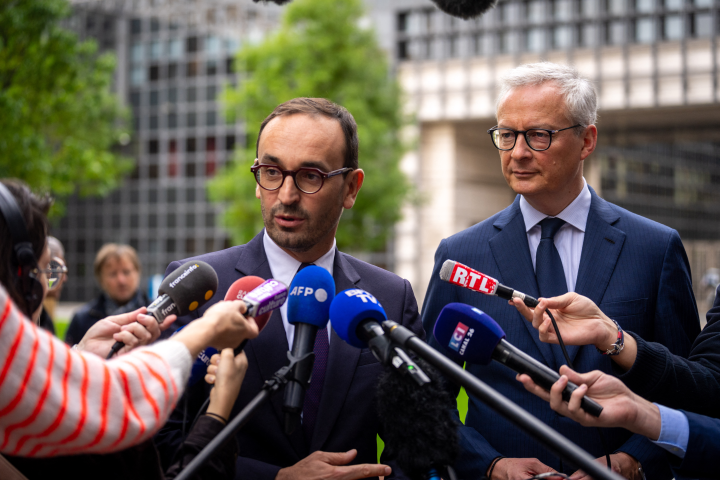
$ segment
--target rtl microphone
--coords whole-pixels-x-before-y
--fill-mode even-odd
[[[283,410],[285,414],[285,431],[289,436],[295,430],[303,408],[305,394],[305,390],[310,381],[314,363],[314,344],[318,329],[323,329],[327,324],[329,317],[329,309],[335,295],[335,283],[332,276],[325,269],[311,264],[298,272],[291,283],[288,301],[287,318],[289,323],[295,325],[293,345],[291,350],[288,354],[289,359],[296,362],[284,392]]]
[[[504,331],[489,315],[474,307],[460,303],[450,303],[444,307],[437,319],[433,333],[438,342],[445,347],[447,356],[458,362],[468,362],[485,365],[489,364],[491,360],[496,360],[518,373],[529,375],[536,384],[549,391],[554,383],[560,378],[559,374],[506,341]],[[589,397],[584,396],[580,406],[591,415],[598,417],[604,408]],[[563,399],[569,401],[571,393],[579,387],[569,381],[563,393]]]
[[[259,277],[253,276],[247,276],[233,282],[225,296],[225,301],[242,300],[245,304],[247,309],[245,315],[247,317],[253,317],[258,326],[259,332],[263,329],[272,313],[272,311],[282,306],[287,298],[287,288],[283,283],[273,279],[265,281]],[[234,349],[234,355],[238,355],[244,348],[248,341],[246,338],[239,346]]]
[[[520,298],[528,307],[533,308],[538,305],[538,300],[533,297],[512,289],[501,284],[495,279],[469,267],[453,260],[448,259],[443,264],[440,271],[440,278],[446,282],[488,295],[494,295],[504,299],[510,300],[514,298]]]
[[[391,365],[400,372],[408,375],[420,386],[429,383],[430,379],[425,373],[400,346],[394,344],[385,334],[380,324],[388,318],[380,303],[372,294],[360,289],[348,289],[338,294],[333,301],[330,308],[330,318],[334,329],[345,342],[357,348],[370,348],[376,358],[384,365]]]
[[[181,316],[194,311],[212,298],[218,287],[218,278],[214,269],[205,262],[196,260],[185,263],[166,277],[161,284],[158,290],[159,297],[147,307],[147,314],[153,316],[160,325],[168,316],[173,315]],[[121,342],[115,342],[107,358],[111,357],[125,345]]]

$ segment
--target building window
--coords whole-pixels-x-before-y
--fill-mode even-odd
[[[169,113],[167,116],[167,126],[169,129],[173,129],[177,128],[177,114],[175,113]]]
[[[544,22],[546,17],[546,5],[544,0],[532,0],[527,3],[526,7],[527,17],[527,21],[532,24],[538,24]]]
[[[664,0],[664,6],[666,10],[677,11],[682,9],[683,8],[684,0]]]
[[[529,51],[537,52],[545,50],[545,30],[541,28],[533,28],[528,31],[526,38],[526,49]]]
[[[216,37],[211,36],[206,39],[205,48],[207,54],[212,55],[218,55],[220,52],[220,39]]]
[[[712,13],[698,13],[693,15],[692,16],[692,23],[691,21],[692,29],[692,35],[695,37],[710,37],[712,34]]]
[[[655,0],[635,0],[635,11],[642,13],[653,13],[655,9]]]
[[[142,85],[145,81],[145,69],[141,66],[133,66],[131,73],[131,83],[134,85]]]
[[[207,111],[206,114],[206,126],[215,126],[216,122],[217,116],[215,111]]]
[[[140,19],[131,19],[130,24],[130,29],[132,34],[135,35],[140,34],[142,30],[142,24]]]
[[[188,37],[186,41],[186,51],[189,53],[193,53],[199,51],[199,38],[196,36],[191,36],[193,37]]]
[[[160,23],[158,19],[154,18],[152,18],[150,24],[150,28],[151,32],[158,32],[160,29]]]
[[[408,19],[409,13],[407,12],[402,12],[397,14],[397,23],[396,27],[398,32],[406,32],[408,28]]]
[[[196,152],[197,147],[196,143],[196,139],[193,137],[191,137],[186,139],[186,152],[191,153]]]
[[[168,53],[169,57],[173,59],[179,59],[182,55],[182,43],[180,39],[170,39],[167,45]]]
[[[624,21],[611,21],[608,26],[608,43],[612,45],[621,45],[625,43],[626,39],[625,25]]]
[[[408,48],[408,42],[404,40],[397,43],[397,51],[398,59],[401,60],[406,60],[410,59]]]
[[[141,96],[140,92],[136,91],[132,91],[130,96],[131,98],[131,105],[135,108],[139,108],[141,103]]]
[[[133,63],[137,63],[142,61],[144,57],[144,47],[142,43],[134,43],[131,48],[131,59]]]
[[[188,112],[187,115],[186,122],[186,126],[189,127],[193,127],[197,126],[196,116],[196,112]]]
[[[234,135],[227,135],[225,138],[225,150],[228,151],[233,151],[235,148],[235,142],[236,140]]]
[[[190,178],[194,178],[196,175],[196,166],[194,162],[188,161],[185,166],[185,173],[186,177]]]
[[[640,18],[635,20],[635,42],[645,44],[651,43],[655,41],[655,24],[653,18]]]
[[[167,90],[167,101],[171,104],[175,105],[177,102],[177,89],[176,87],[172,87]]]
[[[218,66],[216,61],[214,60],[208,60],[206,66],[206,75],[211,76],[215,76],[218,72]]]
[[[159,105],[159,92],[156,90],[151,90],[150,93],[150,104],[151,106],[155,106]]]
[[[198,62],[196,61],[191,61],[186,64],[186,76],[189,77],[196,77],[198,74]]]
[[[186,202],[188,203],[192,203],[196,201],[196,192],[195,188],[189,186],[186,190]]]
[[[669,15],[664,17],[663,22],[663,39],[668,40],[679,40],[683,38],[684,32],[683,17],[680,15]]]
[[[170,238],[166,239],[166,251],[169,253],[174,253],[176,249],[176,243],[174,238]]]
[[[626,0],[608,0],[608,8],[609,12],[613,15],[625,15],[627,7]]]
[[[518,37],[518,32],[514,31],[505,31],[500,33],[500,49],[502,53],[514,53],[518,51],[519,44]]]
[[[175,63],[171,63],[168,65],[168,69],[167,78],[170,79],[176,78],[178,74],[178,65]]]
[[[155,154],[159,153],[159,142],[157,139],[153,139],[148,141],[148,154]]]
[[[160,66],[158,65],[153,65],[149,67],[149,77],[150,81],[156,81],[160,79]]]
[[[149,118],[149,128],[152,130],[157,130],[159,126],[158,117],[157,115],[151,115]]]
[[[154,59],[158,59],[161,58],[162,54],[162,43],[158,40],[154,40],[150,45],[150,58]]]
[[[188,103],[192,103],[196,101],[197,97],[197,91],[195,87],[189,87],[186,92],[186,100]]]
[[[570,0],[554,0],[552,3],[552,7],[553,15],[554,19],[560,21],[567,21],[571,20],[573,15],[572,4]]]
[[[572,31],[570,26],[565,25],[553,28],[553,47],[556,49],[566,49],[572,47]]]
[[[195,226],[195,216],[193,213],[189,213],[186,216],[185,228],[194,228]]]
[[[188,254],[193,254],[195,251],[195,239],[193,238],[186,238],[185,243],[185,253]]]
[[[173,139],[169,141],[168,150],[168,177],[176,177],[178,170],[177,141]],[[170,190],[168,190],[168,201],[170,201],[169,197],[170,193]]]

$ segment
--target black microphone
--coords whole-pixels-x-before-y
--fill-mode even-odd
[[[554,383],[560,378],[559,374],[506,341],[504,331],[491,317],[477,308],[461,303],[450,303],[443,308],[436,322],[433,334],[449,357],[457,361],[486,365],[492,360],[496,360],[518,373],[529,375],[535,383],[549,391]],[[597,417],[601,414],[603,407],[585,395],[581,402],[581,407],[590,414]],[[571,394],[579,387],[569,381],[563,393],[563,399],[569,401]]]
[[[338,294],[333,301],[330,308],[330,318],[334,329],[345,342],[357,348],[369,348],[377,359],[385,366],[391,365],[400,373],[409,376],[420,386],[430,382],[430,378],[425,373],[399,345],[393,343],[385,334],[380,324],[387,319],[386,313],[377,299],[369,292],[359,289],[348,289]]]
[[[386,369],[379,378],[376,389],[377,413],[383,428],[383,439],[388,456],[395,459],[405,475],[414,480],[444,479],[449,480],[454,478],[454,472],[450,466],[454,464],[459,452],[458,425],[457,420],[451,412],[456,409],[456,402],[443,387],[443,379],[436,369],[421,359],[414,359],[429,378],[429,382],[419,387],[406,376],[393,369]]]
[[[168,316],[173,315],[181,316],[194,311],[209,301],[218,289],[218,278],[214,269],[207,263],[200,261],[191,261],[184,264],[167,276],[161,284],[158,290],[159,296],[147,309],[147,315],[153,316],[160,325]],[[107,358],[109,359],[125,345],[118,341],[113,346]]]
[[[311,265],[298,272],[291,283],[288,301],[287,317],[288,322],[295,325],[294,338],[292,350],[288,354],[291,362],[295,362],[291,375],[284,392],[283,409],[285,413],[285,431],[288,436],[293,433],[299,421],[304,404],[305,390],[310,382],[314,363],[314,345],[318,330],[326,327],[328,321],[330,305],[335,295],[335,283],[332,276],[323,268]]]
[[[452,16],[464,19],[468,19],[480,16],[496,5],[496,0],[432,0],[440,10]]]

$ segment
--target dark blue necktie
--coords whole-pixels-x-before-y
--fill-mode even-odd
[[[536,260],[536,277],[539,289],[540,296],[546,298],[558,296],[568,292],[566,279],[561,259],[554,242],[555,235],[558,231],[566,222],[559,218],[552,218],[548,217],[540,222],[541,230],[541,240],[537,249]]]
[[[306,392],[303,407],[303,419],[302,424],[304,433],[308,442],[311,441],[317,419],[319,405],[323,387],[327,364],[329,349],[329,340],[327,327],[322,329],[318,329],[313,350],[315,355],[311,380]],[[303,263],[298,270],[298,272],[309,265],[315,265]]]

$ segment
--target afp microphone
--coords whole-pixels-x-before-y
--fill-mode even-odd
[[[161,284],[158,290],[159,297],[147,307],[147,315],[153,316],[160,325],[168,316],[173,315],[181,316],[194,311],[206,303],[216,293],[218,286],[218,278],[214,269],[208,264],[202,261],[197,260],[185,263],[167,276]],[[121,342],[115,342],[107,358],[111,357],[125,345]]]
[[[309,383],[314,363],[314,357],[313,352],[316,335],[319,329],[324,329],[329,319],[329,309],[335,295],[335,283],[332,276],[324,269],[314,265],[310,265],[298,272],[291,283],[288,300],[287,317],[288,322],[295,325],[293,345],[289,356],[297,361],[292,372],[292,379],[286,384],[284,393],[283,408],[285,415],[285,431],[289,436],[295,430],[303,408],[305,395],[305,389]]]
[[[453,260],[448,259],[443,264],[440,271],[440,278],[446,282],[488,295],[494,295],[507,300],[518,298],[522,300],[526,306],[533,308],[538,305],[538,300],[530,296],[512,289],[501,284],[495,279],[469,267]]]
[[[333,301],[330,308],[330,318],[334,329],[345,342],[357,348],[370,348],[376,358],[384,365],[391,365],[402,374],[407,374],[420,386],[429,383],[430,379],[425,373],[400,346],[394,344],[385,334],[380,324],[388,318],[382,306],[372,294],[360,289],[348,289],[338,294]]]
[[[554,383],[560,378],[559,374],[512,345],[505,340],[505,334],[501,327],[488,315],[475,307],[460,303],[450,303],[443,308],[436,322],[433,334],[439,343],[445,347],[446,355],[458,362],[468,362],[485,365],[489,364],[491,360],[496,360],[518,373],[529,375],[541,387],[549,391]],[[581,407],[592,416],[599,417],[603,407],[588,397],[583,397]],[[569,401],[571,393],[579,387],[570,381],[563,392],[563,399]]]

